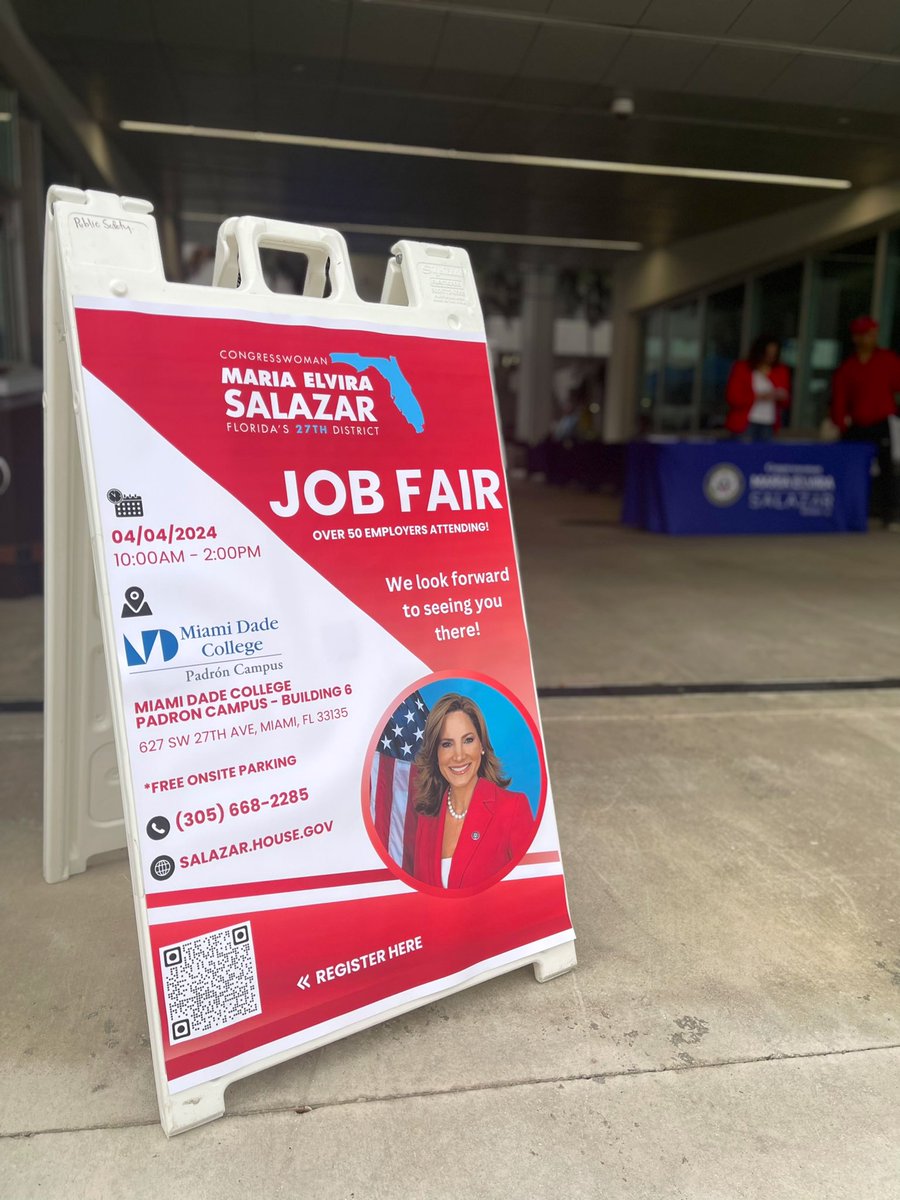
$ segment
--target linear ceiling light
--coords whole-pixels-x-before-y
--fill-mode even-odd
[[[398,231],[395,227],[344,223],[336,227],[346,233],[369,234],[408,237],[427,240],[485,242],[566,248],[623,251],[639,251],[643,248],[640,242],[607,239],[573,238],[445,229],[417,228],[405,228]]]
[[[642,248],[641,243],[633,241],[568,237],[558,237],[478,231],[349,223],[337,222],[332,226],[343,233],[375,235],[397,238],[412,238],[432,241],[501,243],[506,244],[628,252],[639,252]],[[185,211],[181,215],[185,221],[220,224],[226,219],[225,214]]]
[[[851,187],[851,181],[843,179],[693,167],[533,155],[470,151],[431,147],[324,137],[150,122],[123,120],[118,125],[124,131],[281,145],[310,147],[400,156],[519,166],[696,179],[830,189],[845,189]]]
[[[0,122],[10,122],[12,119],[12,112],[0,112]]]

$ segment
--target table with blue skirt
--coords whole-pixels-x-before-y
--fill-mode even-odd
[[[656,438],[629,444],[627,451],[622,523],[654,532],[677,535],[821,533],[826,532],[866,532],[873,447],[866,443],[824,443],[781,441],[754,444],[735,441],[696,441]]]

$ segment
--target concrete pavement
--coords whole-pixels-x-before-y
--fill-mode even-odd
[[[552,686],[716,682],[857,681],[857,690],[559,698],[542,705],[579,956],[578,972],[540,987],[526,971],[503,977],[232,1086],[225,1119],[167,1142],[158,1128],[126,860],[116,856],[61,885],[44,885],[40,862],[41,716],[0,712],[0,873],[3,895],[0,953],[0,1178],[9,1197],[260,1197],[302,1194],[330,1198],[453,1197],[764,1198],[894,1200],[900,1193],[900,962],[897,780],[900,775],[900,690],[871,688],[872,679],[900,676],[900,538],[883,535],[806,539],[662,539],[619,529],[608,501],[529,486],[516,498],[527,605],[539,684]],[[0,602],[1,701],[40,697],[39,600]]]

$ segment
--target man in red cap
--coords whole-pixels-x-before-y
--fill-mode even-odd
[[[871,442],[877,449],[880,480],[880,511],[886,528],[893,525],[895,514],[895,488],[889,417],[897,413],[896,395],[900,390],[900,357],[890,350],[878,347],[878,322],[870,316],[859,316],[851,322],[850,329],[856,352],[842,362],[832,377],[831,418],[845,440]]]

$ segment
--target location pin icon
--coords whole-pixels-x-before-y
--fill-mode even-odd
[[[153,615],[151,610],[145,599],[145,593],[140,587],[132,586],[127,588],[124,594],[125,601],[121,616],[126,617]]]

